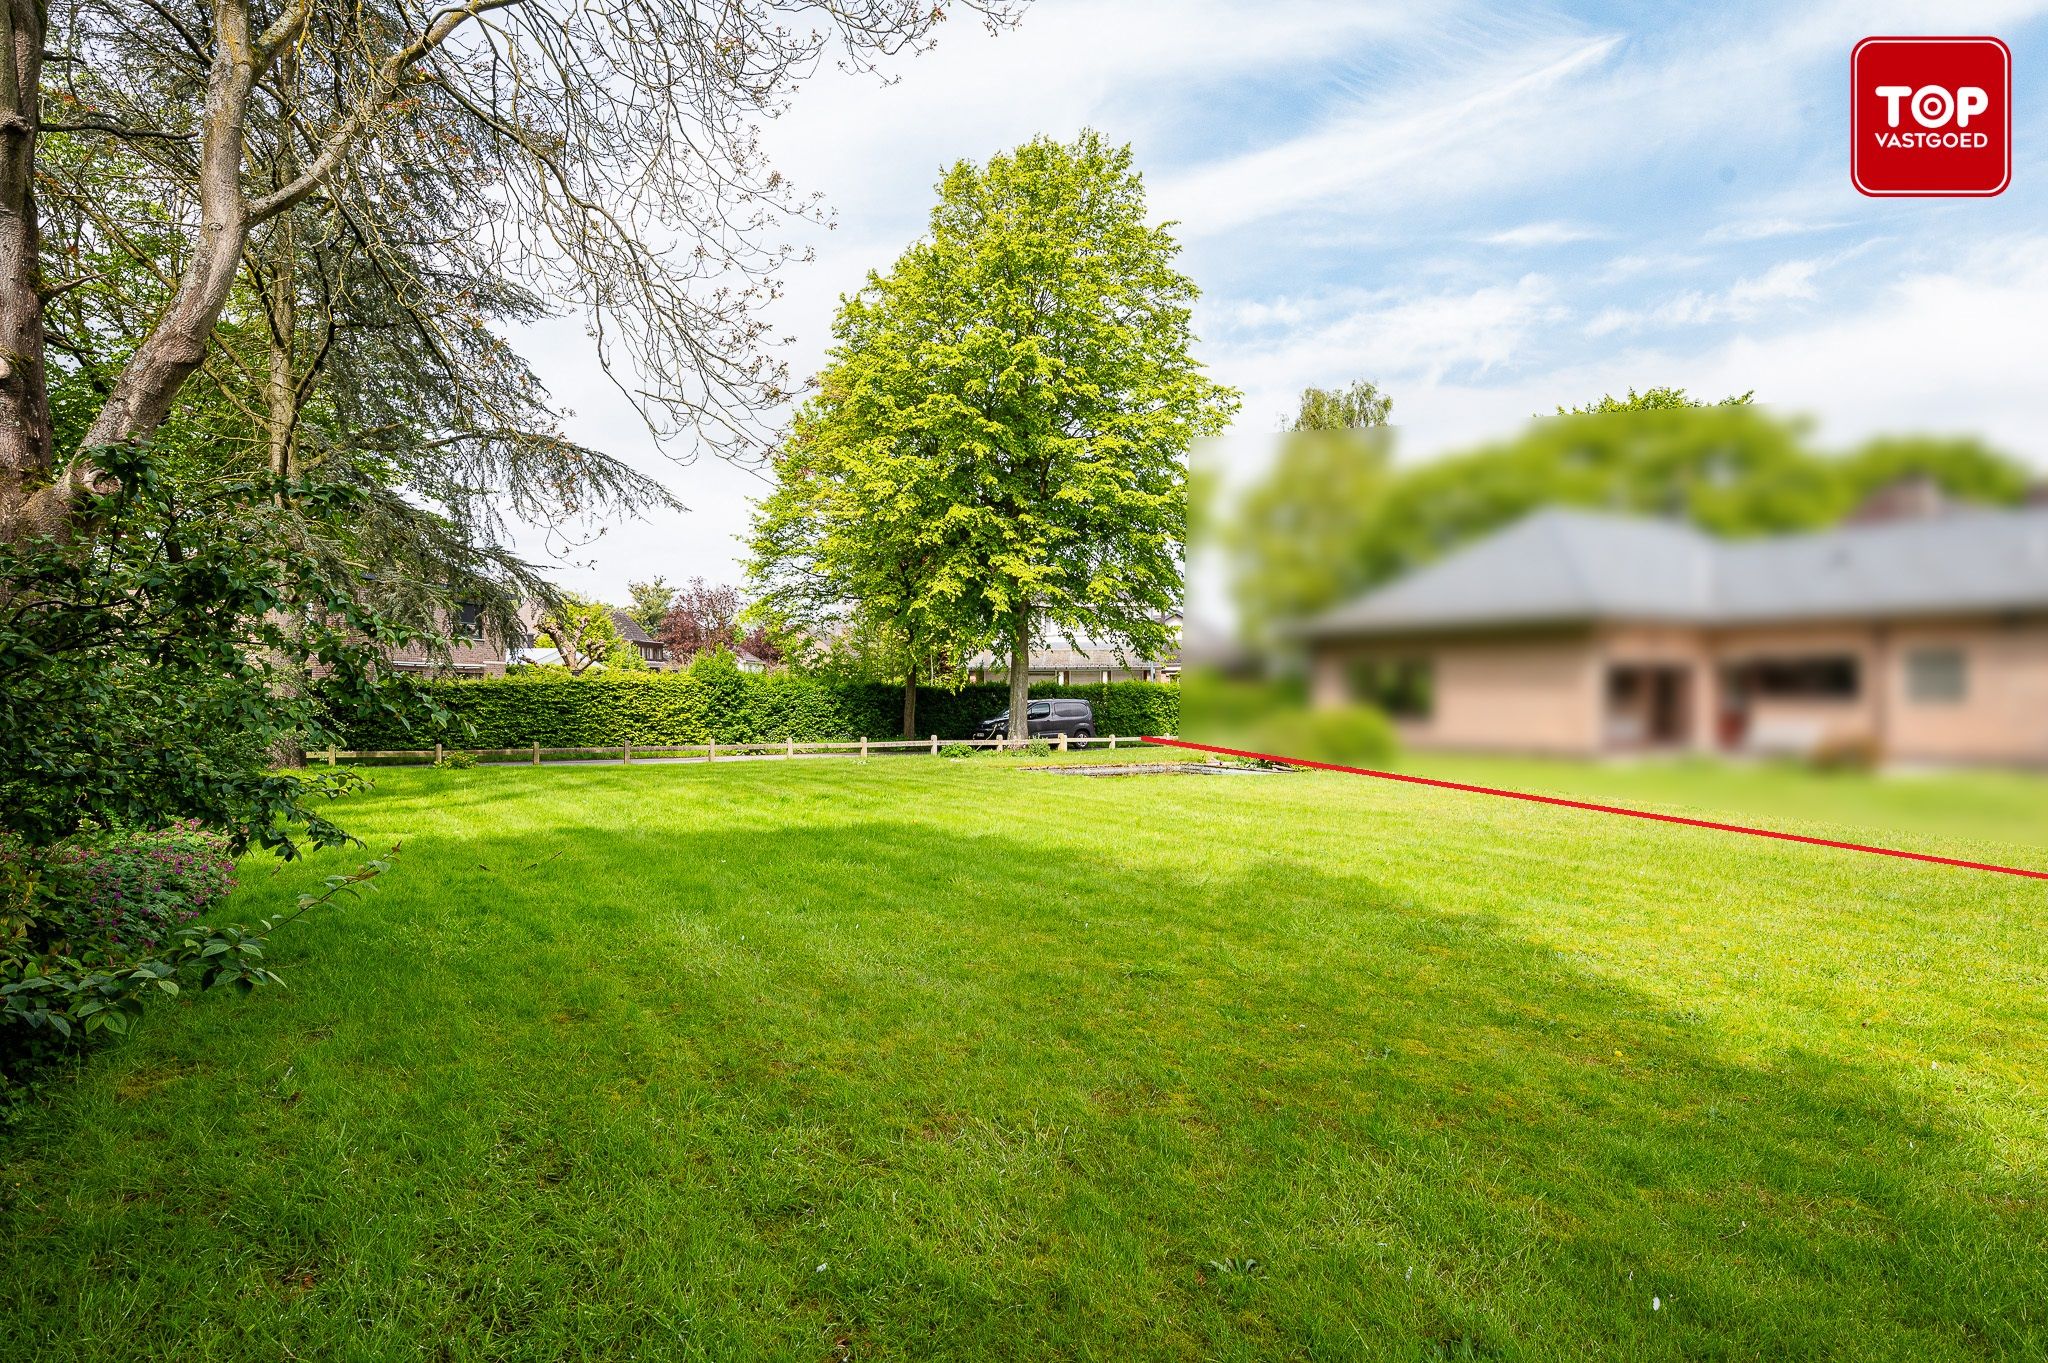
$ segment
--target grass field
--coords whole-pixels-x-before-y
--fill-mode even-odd
[[[2048,884],[1322,774],[1088,779],[1000,760],[897,760],[387,773],[345,813],[374,848],[404,839],[400,867],[371,898],[294,927],[276,952],[290,989],[165,1006],[0,1139],[0,1352],[31,1359],[502,1359],[2041,1358],[2048,1346]],[[1689,787],[1672,774],[1463,763],[1445,774],[1755,817],[1752,796],[1800,831],[2033,865],[2046,787],[2010,778],[1945,777],[1948,787],[1742,772]],[[253,863],[234,905],[253,917],[339,861],[271,874]]]

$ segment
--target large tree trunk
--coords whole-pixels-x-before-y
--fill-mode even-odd
[[[28,501],[51,469],[53,437],[44,363],[44,314],[39,263],[39,233],[34,194],[34,162],[45,24],[42,0],[0,0],[0,535],[12,541],[25,533],[57,527],[30,523]]]
[[[1019,606],[1013,617],[1010,642],[1009,687],[1009,737],[1014,740],[1028,739],[1029,665],[1032,617],[1030,605]]]
[[[294,437],[298,414],[299,393],[296,368],[298,331],[297,298],[299,251],[296,216],[288,209],[272,220],[264,246],[269,276],[263,281],[270,338],[266,387],[268,461],[272,474],[280,479],[295,476]],[[288,183],[296,179],[299,169],[292,139],[286,139],[272,172],[276,183]],[[279,58],[275,84],[282,89],[293,90],[297,77],[295,53],[288,51]]]
[[[907,739],[917,738],[917,702],[918,670],[914,656],[907,668],[903,697],[902,720],[902,736]]]
[[[204,361],[214,328],[239,270],[250,227],[249,205],[241,185],[248,104],[258,70],[257,41],[243,0],[217,0],[213,7],[217,32],[204,109],[198,173],[200,229],[192,241],[192,252],[169,306],[121,372],[112,394],[97,414],[82,443],[86,449],[144,438],[164,422],[183,383]]]

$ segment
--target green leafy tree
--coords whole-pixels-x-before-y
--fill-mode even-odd
[[[596,667],[618,670],[642,670],[647,666],[637,647],[625,639],[613,617],[613,608],[573,593],[561,593],[540,615],[536,644],[557,650],[563,666],[573,677]]]
[[[1876,438],[1845,455],[1840,462],[1844,503],[1852,508],[1885,486],[1916,476],[1930,479],[1947,497],[1960,501],[1992,505],[2013,505],[2025,500],[2035,476],[2029,467],[1973,438],[1907,436]]]
[[[1305,388],[1302,393],[1297,414],[1288,428],[1293,431],[1341,431],[1380,427],[1388,424],[1394,400],[1369,380],[1360,379],[1341,389]]]
[[[1375,501],[1384,494],[1390,475],[1391,447],[1385,428],[1394,400],[1364,379],[1341,390],[1306,389],[1290,431],[1282,435],[1272,468],[1239,501],[1235,515],[1226,521],[1224,549],[1229,563],[1232,595],[1247,643],[1270,645],[1275,625],[1308,617],[1365,587]]]
[[[1148,222],[1143,187],[1127,147],[1113,147],[1091,130],[1066,143],[1042,137],[980,165],[960,161],[943,176],[928,235],[840,307],[833,349],[784,480],[823,479],[845,498],[830,514],[865,506],[885,513],[871,528],[872,558],[842,576],[833,561],[826,576],[901,627],[902,638],[996,636],[1009,655],[1013,736],[1024,736],[1030,644],[1042,632],[1096,637],[1142,653],[1167,647],[1180,601],[1187,502],[1185,458],[1192,441],[1221,429],[1237,407],[1237,394],[1210,381],[1192,355],[1193,282],[1173,267],[1178,247],[1166,227]],[[915,569],[886,597],[873,584],[897,568]]]
[[[1713,405],[1691,398],[1682,387],[1650,387],[1640,393],[1631,387],[1625,397],[1619,398],[1607,393],[1596,401],[1568,408],[1560,406],[1555,409],[1558,416],[1608,414],[1626,412],[1691,410],[1709,406],[1740,406],[1753,404],[1754,390],[1726,397]]]
[[[627,613],[646,631],[654,635],[660,635],[663,623],[676,599],[678,589],[658,575],[647,581],[629,583],[628,590],[631,604],[626,608]]]
[[[1539,421],[1514,438],[1402,470],[1373,502],[1364,539],[1362,571],[1366,584],[1383,581],[1550,504],[1685,519],[1716,534],[1736,536],[1804,529],[1831,523],[1842,515],[1840,484],[1833,471],[1807,447],[1805,426],[1746,403],[1683,407],[1651,407],[1572,414]]]

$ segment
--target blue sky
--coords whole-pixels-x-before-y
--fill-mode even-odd
[[[1087,125],[1133,144],[1157,213],[1180,222],[1184,266],[1205,291],[1197,317],[1205,362],[1246,395],[1243,430],[1272,430],[1300,387],[1370,376],[1394,395],[1404,458],[1426,458],[1511,429],[1533,413],[1630,387],[1676,382],[1710,397],[1737,390],[1816,419],[1823,439],[1842,444],[1881,430],[1980,433],[2048,471],[2048,12],[2048,3],[1649,5],[1226,3],[1222,0],[1039,0],[1018,29],[992,36],[957,18],[934,50],[891,67],[896,83],[829,73],[810,84],[767,138],[778,165],[836,207],[837,229],[805,235],[818,259],[794,272],[777,320],[797,373],[816,369],[836,298],[921,232],[941,165]],[[1991,200],[1871,200],[1855,192],[1848,175],[1848,59],[1856,40],[1874,34],[1995,34],[2014,54],[2015,154],[2011,189]],[[543,378],[576,412],[574,431],[664,477],[693,510],[613,528],[560,565],[564,583],[617,598],[630,577],[731,577],[754,478],[707,460],[681,467],[657,449],[587,358],[579,329],[568,319],[527,339]]]

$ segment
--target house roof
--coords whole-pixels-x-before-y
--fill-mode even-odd
[[[1938,516],[1743,541],[1720,541],[1676,522],[1559,508],[1546,509],[1314,619],[1302,631],[1308,638],[1625,619],[1725,624],[2048,608],[2048,507],[2016,510],[1959,510]]]
[[[614,609],[611,613],[611,617],[621,636],[628,642],[636,644],[652,644],[657,642],[653,636],[649,635],[637,620],[625,611]]]

